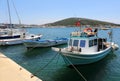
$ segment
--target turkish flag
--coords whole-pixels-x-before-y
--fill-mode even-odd
[[[81,25],[80,21],[78,21],[74,24],[77,26],[80,26]]]

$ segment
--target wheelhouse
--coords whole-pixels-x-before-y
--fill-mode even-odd
[[[102,50],[106,48],[104,44],[102,43],[107,41],[106,40],[105,38],[91,37],[71,37],[73,38],[69,39],[68,46],[69,49],[70,47],[71,51],[87,52],[89,51],[92,52],[96,52]]]

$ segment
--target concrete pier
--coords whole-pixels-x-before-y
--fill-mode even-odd
[[[41,80],[35,76],[31,76],[33,75],[28,71],[13,61],[1,53],[0,54],[0,81],[43,81]]]

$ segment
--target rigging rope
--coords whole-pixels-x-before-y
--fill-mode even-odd
[[[10,8],[9,1],[7,0],[8,9],[9,21],[10,23],[9,24],[13,23],[12,22],[11,17]],[[11,26],[10,27],[11,29]]]
[[[17,16],[18,18],[19,23],[21,26],[21,21],[19,16],[18,13],[18,12],[15,5],[13,0],[11,0],[14,8]]]

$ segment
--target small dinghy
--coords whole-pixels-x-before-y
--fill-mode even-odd
[[[28,48],[32,48],[41,47],[49,47],[63,44],[66,44],[68,40],[67,38],[57,38],[55,39],[45,39],[47,40],[43,39],[35,40],[24,41],[24,45]]]

